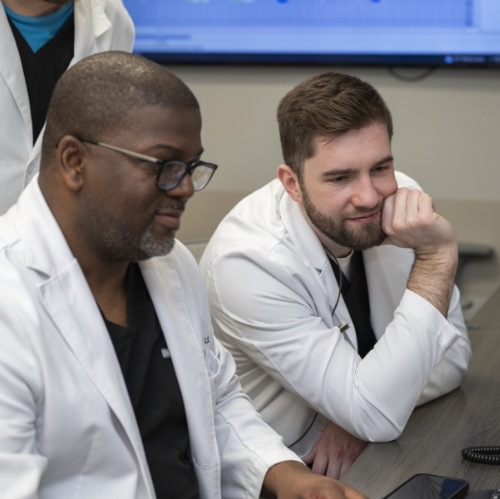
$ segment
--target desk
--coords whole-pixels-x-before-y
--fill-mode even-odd
[[[402,435],[395,442],[370,444],[342,479],[373,499],[380,499],[412,475],[418,473],[428,473],[463,478],[470,482],[470,491],[500,487],[500,466],[473,463],[463,460],[461,453],[463,447],[489,445],[500,445],[500,288],[492,296],[469,322],[469,332],[473,354],[468,373],[460,388],[436,400],[415,409]]]

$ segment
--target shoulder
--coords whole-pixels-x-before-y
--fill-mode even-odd
[[[286,231],[281,212],[281,202],[284,192],[279,181],[275,180],[248,195],[235,205],[221,221],[211,237],[204,254],[215,258],[223,254],[250,250],[267,251],[279,243]]]
[[[131,17],[121,0],[96,0],[92,1],[84,0],[75,0],[75,30],[84,30],[87,36],[95,36],[97,40],[103,40],[104,46],[99,48],[99,50],[119,50],[132,51],[135,37],[135,28]]]

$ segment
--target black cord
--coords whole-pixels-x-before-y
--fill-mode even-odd
[[[466,460],[477,463],[483,464],[496,465],[500,465],[500,446],[486,446],[482,447],[470,447],[462,449],[462,457]]]
[[[289,448],[296,444],[297,443],[306,435],[313,425],[318,415],[318,412],[316,412],[310,424],[309,425],[300,437],[295,441],[292,444],[288,445]]]
[[[332,258],[336,265],[339,271],[339,280],[338,284],[339,290],[336,301],[333,308],[331,314],[333,315],[334,314],[339,302],[341,294],[342,284],[342,277],[343,273],[339,263],[337,259],[333,253],[327,252],[331,259]]]
[[[436,69],[436,67],[432,67],[426,68],[420,74],[413,76],[404,76],[398,73],[395,68],[391,67],[386,68],[390,74],[394,77],[401,81],[406,82],[413,82],[420,81],[431,75]]]

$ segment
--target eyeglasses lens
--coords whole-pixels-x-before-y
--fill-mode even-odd
[[[186,163],[178,161],[169,161],[161,171],[158,177],[157,184],[159,188],[165,191],[173,189],[178,186],[188,171],[191,176],[194,190],[197,191],[202,190],[209,182],[214,172],[214,169],[204,164],[199,164],[190,168]]]

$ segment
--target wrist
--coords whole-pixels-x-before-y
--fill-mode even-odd
[[[307,469],[304,463],[297,461],[283,461],[270,467],[265,476],[262,491],[262,496],[266,498],[272,498],[276,497],[283,484],[288,484],[293,477]]]
[[[458,246],[455,244],[443,246],[437,248],[415,249],[415,261],[429,268],[431,272],[439,271],[447,275],[454,277],[458,263]]]
[[[408,288],[427,300],[441,312],[443,316],[447,317],[448,309],[455,281],[455,277],[458,263],[458,252],[456,247],[451,247],[447,249],[441,248],[437,251],[415,252],[415,259],[411,273],[408,282]]]

